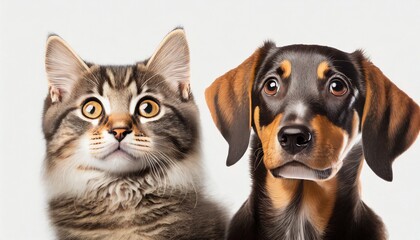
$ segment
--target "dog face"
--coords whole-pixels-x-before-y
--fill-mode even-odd
[[[343,53],[326,48],[316,48],[304,46],[294,46],[286,48],[263,61],[254,81],[252,92],[253,126],[262,143],[265,167],[276,177],[318,180],[327,179],[335,175],[342,165],[342,161],[357,139],[359,126],[359,115],[356,111],[362,112],[362,105],[360,99],[361,88],[358,73],[350,58]]]
[[[377,175],[388,181],[392,180],[392,163],[395,158],[409,147],[416,138],[420,128],[420,111],[418,105],[385,77],[379,69],[366,59],[360,50],[350,54],[329,47],[306,45],[295,45],[278,48],[272,43],[266,43],[239,66],[220,77],[206,90],[206,98],[214,121],[229,145],[228,165],[232,165],[242,157],[249,143],[250,129],[252,128],[261,142],[264,155],[263,161],[266,168],[275,177],[321,181],[334,177],[341,167],[344,159],[353,146],[361,140],[363,144],[364,154],[368,164]]]

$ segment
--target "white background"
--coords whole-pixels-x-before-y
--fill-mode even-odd
[[[362,47],[381,70],[419,104],[420,100],[420,1],[297,1],[280,3],[280,1],[208,1],[206,5],[200,1],[43,1],[8,1],[0,0],[0,8],[0,239],[52,239],[52,232],[48,224],[41,180],[41,170],[45,146],[41,130],[41,121],[43,100],[47,93],[47,84],[44,68],[44,47],[48,33],[58,33],[86,60],[104,64],[129,64],[149,57],[162,39],[173,28],[180,25],[185,27],[190,45],[192,64],[192,87],[201,112],[205,166],[209,176],[209,192],[226,205],[233,214],[248,196],[250,183],[248,169],[248,159],[244,158],[236,166],[225,168],[227,145],[213,124],[204,101],[204,89],[217,77],[240,63],[268,38],[280,45],[299,43],[328,45],[349,52]],[[363,200],[382,217],[388,229],[391,239],[420,239],[420,182],[419,178],[420,162],[420,140],[419,140],[394,163],[394,182],[388,183],[376,177],[365,163],[362,176]]]

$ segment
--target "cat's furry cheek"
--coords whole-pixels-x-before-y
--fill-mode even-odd
[[[82,166],[88,166],[89,161],[89,157],[80,150],[71,157],[60,161],[56,161],[53,167],[50,167],[45,170],[44,177],[48,199],[54,199],[60,197],[73,197],[82,196],[85,192],[87,188],[88,183],[90,180],[103,177],[104,172],[92,170],[84,169],[83,170]]]

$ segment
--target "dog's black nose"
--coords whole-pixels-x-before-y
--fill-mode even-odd
[[[285,151],[291,154],[295,154],[301,151],[307,147],[311,141],[312,140],[312,136],[309,129],[307,127],[303,126],[288,126],[281,128],[281,129],[278,135],[279,140],[280,144]]]

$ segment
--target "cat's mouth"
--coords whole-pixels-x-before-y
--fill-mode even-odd
[[[136,157],[130,153],[130,149],[126,146],[123,144],[116,142],[112,144],[111,145],[111,146],[104,147],[102,151],[94,153],[93,154],[95,158],[103,162],[105,162],[122,159],[121,160],[135,161]]]
[[[134,157],[129,153],[121,148],[121,146],[117,146],[119,147],[117,148],[105,156],[104,159],[105,161],[111,158],[121,158],[127,160],[134,160]]]

